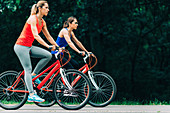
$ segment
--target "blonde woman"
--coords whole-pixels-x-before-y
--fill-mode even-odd
[[[44,102],[45,100],[36,95],[33,89],[32,80],[39,72],[50,60],[52,57],[51,53],[48,51],[39,47],[35,46],[32,45],[32,44],[35,38],[41,45],[53,50],[57,47],[56,46],[58,47],[57,43],[54,40],[49,33],[47,29],[46,23],[43,18],[43,16],[47,16],[49,11],[49,7],[47,1],[41,0],[37,2],[39,3],[33,5],[31,10],[31,14],[27,20],[23,29],[19,37],[16,42],[15,47],[14,45],[14,50],[20,61],[22,66],[23,66],[25,72],[25,76],[24,77],[28,91],[29,91],[28,102]],[[30,56],[32,57],[41,58],[41,59],[38,63],[32,73],[32,68]],[[45,36],[47,39],[52,45],[53,46],[48,45],[39,35],[39,33],[42,31]],[[42,81],[38,80],[37,78],[35,82],[38,84]]]

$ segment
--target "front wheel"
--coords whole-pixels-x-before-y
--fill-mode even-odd
[[[91,90],[91,85],[86,75],[79,71],[71,69],[72,70],[66,70],[64,75],[69,83],[72,87],[71,89],[67,87],[67,86],[62,77],[60,76],[57,77],[54,83],[54,88],[53,88],[55,99],[56,97],[56,102],[63,108],[69,110],[77,110],[85,106],[87,103],[89,99]]]
[[[93,78],[98,87],[98,88],[97,90],[93,84],[92,87],[92,92],[91,97],[89,101],[89,103],[91,106],[98,107],[103,107],[108,105],[112,102],[115,97],[117,91],[115,82],[114,81],[111,77],[111,76],[103,72],[94,72],[92,73],[93,77]]]
[[[19,90],[25,91],[27,90],[24,80],[21,78],[17,80],[17,77],[18,73],[15,71],[9,71],[2,73],[0,76],[0,106],[5,109],[8,110],[14,110],[19,108],[24,105],[27,100],[28,94],[29,93],[24,92],[20,92]],[[17,84],[13,86],[13,85],[16,80],[18,81],[15,83]],[[17,91],[18,90],[18,92],[13,92],[16,91]],[[12,90],[9,90],[10,89]],[[13,90],[15,91],[12,91]]]

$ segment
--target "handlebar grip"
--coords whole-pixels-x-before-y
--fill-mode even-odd
[[[79,53],[81,55],[84,53]]]
[[[49,48],[48,49],[52,50],[53,45],[49,45]],[[57,47],[57,45],[55,50],[59,50],[60,47]],[[62,50],[65,50],[65,48],[62,48]]]
[[[47,48],[51,50],[53,46],[54,45],[49,45],[49,48]]]
[[[85,55],[89,55],[88,54],[85,50]]]

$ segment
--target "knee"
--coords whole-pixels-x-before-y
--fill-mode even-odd
[[[52,54],[50,53],[49,52],[46,56],[47,59],[51,60],[52,58]]]

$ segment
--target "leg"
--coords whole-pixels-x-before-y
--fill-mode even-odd
[[[69,69],[74,69],[73,65],[69,62],[64,66],[64,68]],[[63,64],[67,62],[67,58],[64,57],[62,60],[62,62]]]
[[[67,54],[64,54],[64,59],[62,54],[60,59],[60,55],[59,53],[58,58],[60,61],[62,57],[62,64],[61,65],[66,63],[68,59],[68,58]],[[65,65],[64,64],[64,68],[67,69],[74,69],[73,65],[69,62]],[[53,58],[53,61],[56,61],[56,58]]]
[[[29,93],[34,93],[32,83],[32,79],[31,75],[32,67],[31,63],[30,56],[29,52],[31,48],[29,47],[22,46],[18,45],[15,45],[14,48],[14,50],[20,61],[22,66],[23,67],[25,72],[25,77],[24,75],[25,79],[24,77],[26,84],[26,85],[28,89]]]
[[[23,67],[25,72],[25,77],[24,75],[25,79],[26,85],[28,89],[29,93],[28,100],[28,102],[43,102],[46,101],[38,96],[39,95],[34,94],[33,86],[32,83],[32,79],[31,75],[32,67],[30,57],[30,53],[29,53],[31,48],[29,47],[22,46],[18,45],[15,45],[14,48],[14,50],[18,57]]]
[[[73,65],[74,69],[79,69],[79,65],[77,61],[72,58],[71,57],[70,63]]]
[[[69,65],[71,65],[69,69],[79,69],[79,64],[76,60],[75,61],[72,57],[69,62]],[[65,58],[66,62],[68,58],[68,55],[66,55]]]
[[[51,60],[52,56],[50,52],[46,50],[39,47],[33,46],[32,45],[31,52],[31,57],[42,58],[38,63],[33,71],[33,73],[38,74],[41,69]]]
[[[72,57],[69,62],[63,67],[67,69],[78,69],[79,68],[79,64]],[[64,54],[64,58],[62,60],[63,65],[65,63],[67,62],[68,59],[68,55],[67,54]],[[60,56],[57,57],[59,58],[60,61]],[[53,61],[55,61],[54,59]],[[54,58],[55,59],[55,58]]]

